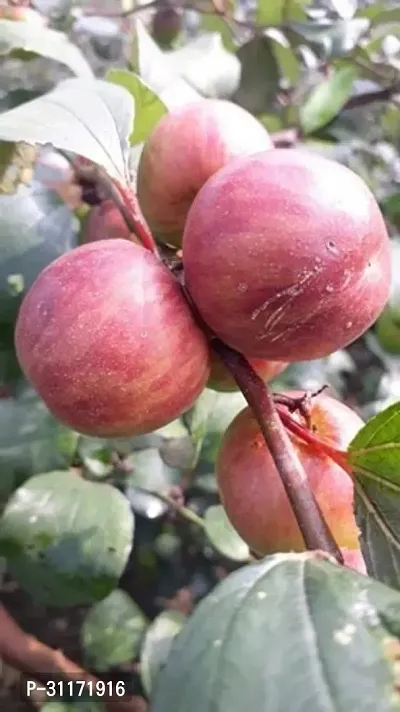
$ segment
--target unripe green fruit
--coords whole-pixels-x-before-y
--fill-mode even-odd
[[[246,408],[237,415],[228,428],[223,438],[217,462],[217,476],[220,495],[230,521],[242,537],[252,549],[262,554],[305,550],[304,542],[279,475],[255,418],[250,409]],[[353,485],[350,475],[327,456],[321,454],[291,434],[290,439],[303,466],[311,488],[329,527],[339,546],[352,550],[359,549],[358,531],[353,512]],[[313,398],[310,412],[311,426],[318,437],[329,442],[338,449],[345,449],[364,424],[360,417],[346,406],[325,394]],[[292,414],[299,422],[304,422],[299,414]],[[296,392],[289,392],[288,396],[299,396]]]
[[[175,419],[191,407],[205,386],[209,373],[209,350],[205,337],[194,321],[177,281],[166,267],[149,251],[131,242],[115,239],[87,244],[66,253],[43,270],[25,297],[19,313],[15,335],[17,355],[24,372],[55,417],[78,432],[105,437],[127,436],[150,432]]]
[[[238,390],[238,386],[234,378],[229,372],[219,357],[212,351],[210,363],[211,367],[209,379],[207,383],[207,387],[219,392],[230,392]],[[287,363],[268,361],[261,359],[249,359],[250,364],[259,376],[266,382],[270,381],[282,372],[286,368]]]
[[[388,297],[390,284],[390,261],[389,240],[381,212],[369,188],[357,175],[337,162],[297,149],[277,149],[234,160],[208,180],[198,193],[188,213],[183,240],[183,258],[186,285],[204,320],[220,339],[247,356],[288,362],[315,359],[348,345],[369,328],[383,309]]]
[[[181,11],[167,4],[163,7],[158,8],[152,19],[152,34],[157,43],[162,47],[169,47],[179,34],[182,28],[182,16]]]
[[[215,99],[204,99],[172,111],[160,120],[145,144],[139,163],[137,181],[138,197],[142,211],[155,236],[166,243],[179,247],[188,211],[197,193],[209,178],[234,158],[273,148],[269,135],[259,121],[241,107],[228,101]]]

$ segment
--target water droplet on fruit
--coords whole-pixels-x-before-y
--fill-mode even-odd
[[[248,289],[248,284],[246,283],[240,283],[238,286],[238,291],[241,292],[246,292]]]
[[[326,292],[331,293],[333,293],[334,289],[333,285],[329,284],[328,284],[326,288]]]
[[[141,338],[145,339],[146,337],[147,339],[147,331],[142,331],[140,334]]]
[[[352,327],[353,323],[352,321],[348,321],[346,324],[346,328],[349,329]]]
[[[327,243],[327,250],[336,255],[338,254],[338,251],[335,244],[332,240],[329,240]]]

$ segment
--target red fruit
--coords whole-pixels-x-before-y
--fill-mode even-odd
[[[346,549],[341,549],[343,556],[345,565],[363,574],[367,575],[367,571],[365,562],[363,558],[361,550],[359,549],[350,550]]]
[[[305,550],[304,542],[279,475],[259,429],[258,424],[250,409],[246,408],[238,414],[226,431],[221,446],[217,463],[217,476],[221,498],[231,523],[252,549],[263,554]],[[358,531],[353,512],[353,486],[350,476],[338,465],[329,458],[316,452],[295,436],[290,436],[308,478],[312,490],[327,522],[339,546],[351,549],[359,549]],[[344,449],[364,424],[358,415],[343,404],[323,393],[312,400],[311,425],[317,435],[340,449]],[[301,416],[293,415],[300,423]],[[299,393],[287,393],[296,397]]]
[[[235,157],[245,155],[273,147],[269,135],[260,122],[244,109],[226,100],[204,99],[173,111],[162,118],[156,126],[146,143],[139,162],[137,186],[139,201],[144,215],[155,235],[165,242],[179,247],[188,211],[197,193],[208,179]]]
[[[209,373],[209,353],[205,338],[193,320],[177,282],[166,267],[149,251],[125,240],[107,240],[81,246],[63,255],[43,270],[23,301],[16,326],[16,345],[18,358],[25,373],[52,412],[58,419],[79,432],[100,436],[125,436],[149,432],[176,418],[191,406],[206,384]]]
[[[234,378],[229,372],[219,357],[213,351],[210,359],[211,369],[207,387],[219,392],[228,392],[238,390],[238,387]],[[270,381],[282,372],[286,368],[287,363],[268,361],[261,359],[250,359],[249,361],[253,368],[262,379],[266,382]]]
[[[84,222],[83,229],[83,241],[86,243],[108,239],[125,239],[137,242],[139,245],[137,238],[129,230],[120,212],[112,200],[106,200],[99,205],[91,208]]]
[[[374,322],[386,303],[390,284],[390,263],[389,240],[381,212],[370,190],[356,174],[340,164],[317,155],[294,149],[277,149],[236,160],[221,170],[202,187],[189,212],[183,238],[183,259],[187,287],[205,321],[223,341],[248,356],[283,361],[300,361],[322,357],[352,342]]]

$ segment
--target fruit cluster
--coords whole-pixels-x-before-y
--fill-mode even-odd
[[[165,425],[189,409],[206,386],[222,390],[234,389],[236,383],[210,347],[209,332],[245,355],[264,381],[275,376],[290,362],[321,357],[352,342],[376,320],[387,300],[390,281],[389,241],[383,219],[372,193],[358,176],[338,163],[299,149],[275,149],[265,128],[242,108],[224,100],[204,100],[172,112],[162,118],[145,144],[138,169],[137,192],[143,213],[157,241],[181,250],[185,288],[209,331],[203,332],[173,271],[131,235],[112,202],[92,209],[84,229],[86,243],[53,262],[39,276],[21,305],[15,336],[18,357],[26,375],[57,419],[79,432],[108,438],[146,433]],[[251,412],[246,409],[235,419],[224,437],[217,466],[221,495],[231,521],[251,547],[260,552],[303,548],[302,539],[274,465]],[[354,550],[358,545],[357,528],[353,517],[351,481],[343,469],[293,439],[320,507],[340,545]],[[343,449],[362,423],[347,407],[323,395],[313,401],[311,423],[321,436]]]

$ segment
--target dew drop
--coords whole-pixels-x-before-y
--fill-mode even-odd
[[[352,321],[348,321],[346,324],[346,328],[349,329],[353,326],[353,322]]]
[[[328,284],[326,288],[326,292],[331,293],[333,293],[334,289],[333,285],[329,284]]]
[[[248,284],[246,283],[240,283],[238,286],[238,291],[243,293],[244,292],[248,291]]]

